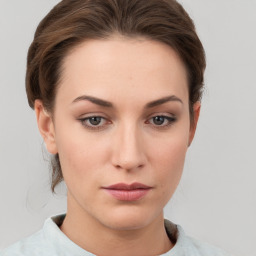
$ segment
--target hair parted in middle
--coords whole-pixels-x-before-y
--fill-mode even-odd
[[[63,0],[52,9],[40,23],[35,33],[34,39],[28,51],[26,81],[26,90],[29,104],[32,109],[36,99],[42,100],[45,109],[54,116],[54,109],[55,97],[61,80],[62,70],[62,64],[65,58],[72,49],[87,40],[93,39],[106,40],[114,35],[119,35],[128,38],[143,38],[160,42],[169,45],[178,54],[187,70],[189,98],[189,106],[191,119],[193,122],[193,105],[201,99],[204,77],[204,71],[206,66],[204,49],[197,35],[193,21],[179,3],[174,0]],[[57,184],[63,180],[61,165],[58,154],[55,154],[52,164],[52,182],[51,186],[53,193]]]

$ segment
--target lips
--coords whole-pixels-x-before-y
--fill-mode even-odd
[[[119,183],[117,184],[111,185],[107,187],[103,187],[104,190],[113,197],[118,200],[123,201],[136,201],[146,196],[148,192],[153,188],[151,187],[141,183],[133,183],[131,184]]]

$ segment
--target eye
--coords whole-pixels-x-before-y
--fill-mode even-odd
[[[102,117],[101,117],[95,116],[97,117],[91,117],[86,120],[91,124],[89,125],[95,126],[99,125],[102,121]]]
[[[82,124],[84,126],[89,129],[93,129],[97,130],[99,129],[103,129],[105,125],[106,125],[108,121],[103,117],[99,116],[90,116],[92,117],[88,117],[80,119],[79,120]]]
[[[149,123],[155,126],[160,127],[166,127],[170,125],[176,121],[176,118],[174,117],[167,116],[161,115],[157,115],[159,116],[155,116],[151,118],[146,122]]]

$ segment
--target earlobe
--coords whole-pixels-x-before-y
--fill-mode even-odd
[[[194,112],[193,120],[191,122],[190,128],[189,141],[188,146],[190,146],[193,140],[195,134],[198,121],[200,113],[201,105],[201,104],[199,101],[197,102],[193,105],[193,114]]]
[[[35,100],[34,108],[35,110],[37,121],[39,131],[44,140],[46,147],[49,153],[53,154],[57,154],[58,153],[55,139],[55,133],[53,121],[51,116],[45,109],[41,100]]]

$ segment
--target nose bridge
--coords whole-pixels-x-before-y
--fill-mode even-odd
[[[118,126],[115,135],[113,146],[113,164],[117,167],[122,169],[129,170],[135,169],[141,167],[145,164],[145,156],[143,150],[142,140],[141,133],[139,127],[135,123],[129,122],[124,122]]]

